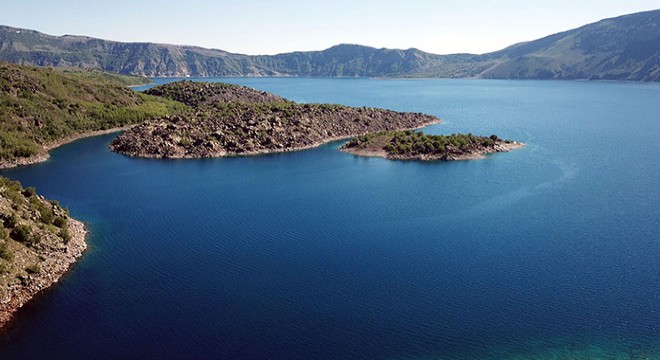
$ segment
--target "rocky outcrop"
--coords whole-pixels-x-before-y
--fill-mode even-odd
[[[85,239],[87,231],[82,223],[72,218],[55,202],[49,202],[29,189],[23,189],[19,183],[0,177],[0,329],[6,328],[16,311],[40,293],[54,284],[68,271],[70,267],[83,253],[87,246]]]
[[[329,141],[376,131],[417,128],[441,121],[436,117],[419,113],[408,113],[372,108],[356,108],[339,105],[319,104],[298,104],[270,94],[235,86],[186,82],[152,90],[150,94],[163,94],[174,99],[179,99],[194,106],[194,112],[180,116],[167,117],[143,123],[127,131],[112,142],[110,146],[113,151],[132,156],[163,158],[191,158],[228,156],[290,151],[313,147]]]
[[[412,129],[439,122],[436,117],[414,113],[405,113],[369,108],[351,108],[338,106],[316,105],[290,105],[285,108],[236,104],[223,110],[209,114],[204,112],[187,117],[177,116],[144,123],[127,131],[112,142],[111,147],[113,151],[132,156],[163,158],[184,158],[217,157],[231,155],[244,155],[297,150],[309,148],[334,140],[385,129]]]
[[[15,313],[37,295],[57,283],[60,279],[82,255],[87,247],[85,240],[87,232],[83,224],[77,220],[70,218],[68,226],[71,240],[66,244],[44,247],[36,251],[37,257],[41,260],[39,273],[27,273],[23,275],[18,275],[17,281],[7,284],[0,299],[0,331],[7,326]]]
[[[225,83],[200,83],[188,81],[178,81],[149,89],[144,92],[147,94],[162,97],[181,102],[189,106],[196,107],[217,103],[228,103],[232,102],[253,103],[282,102],[289,102],[289,101],[277,95],[243,86]]]

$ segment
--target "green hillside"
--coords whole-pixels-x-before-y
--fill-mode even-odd
[[[24,67],[6,63],[0,63],[0,165],[7,166],[22,159],[45,154],[48,148],[62,140],[92,131],[105,130],[137,123],[156,116],[163,116],[172,113],[185,106],[179,103],[135,92],[123,86],[123,82],[102,72],[92,71],[66,71],[32,67]]]
[[[54,68],[54,70],[59,71],[66,75],[70,75],[76,77],[87,80],[102,81],[124,86],[136,86],[148,84],[154,82],[145,76],[125,75],[93,68],[67,68],[69,67],[59,68]]]

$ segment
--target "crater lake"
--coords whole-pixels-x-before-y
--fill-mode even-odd
[[[214,78],[195,80],[232,82],[275,93],[298,102],[333,103],[429,113],[444,120],[422,130],[431,134],[471,133],[525,142],[527,147],[477,160],[453,162],[410,162],[358,157],[338,151],[341,141],[304,151],[260,156],[186,160],[136,159],[113,153],[107,147],[116,134],[83,139],[53,150],[47,163],[0,171],[69,208],[73,217],[85,221],[91,232],[88,251],[65,278],[18,313],[16,322],[0,339],[0,359],[208,358],[241,359],[570,359],[582,358],[641,359],[660,357],[660,84],[552,81],[318,79],[300,78]],[[156,84],[176,80],[155,78]]]

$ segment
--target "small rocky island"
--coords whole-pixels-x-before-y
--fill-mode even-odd
[[[23,188],[19,182],[0,177],[0,329],[4,328],[10,321],[14,313],[38,293],[56,283],[82,254],[87,246],[85,242],[86,231],[82,223],[70,217],[67,210],[62,208],[56,201],[48,201],[41,196],[36,194],[34,188]]]
[[[436,160],[451,161],[483,158],[485,154],[509,151],[524,146],[525,144],[501,139],[494,134],[489,137],[477,136],[470,134],[434,135],[427,135],[422,132],[404,131],[384,131],[376,133],[372,133],[356,137],[341,147],[342,151],[361,156],[376,156],[399,160],[422,160],[429,161]]]
[[[159,86],[146,91],[147,94],[181,102],[188,106],[189,110],[176,115],[152,119],[130,129],[113,141],[110,146],[113,151],[132,156],[158,158],[196,158],[281,152],[310,148],[331,141],[359,135],[387,130],[414,129],[441,121],[436,117],[419,113],[410,113],[364,107],[360,108],[327,104],[298,104],[275,95],[241,86],[221,83],[201,83],[182,81]]]

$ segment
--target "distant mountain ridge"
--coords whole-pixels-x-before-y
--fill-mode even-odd
[[[125,43],[80,36],[51,36],[36,31],[0,26],[0,60],[26,65],[92,67],[124,74],[151,76],[304,76],[327,77],[418,77],[520,79],[574,79],[599,80],[660,81],[660,9],[608,19],[532,41],[513,45],[502,50],[481,55],[467,54],[435,55],[416,49],[399,50],[342,44],[325,50],[254,56],[198,47],[148,43]]]
[[[488,59],[497,59],[496,65],[478,75],[484,78],[534,79],[574,79],[607,80],[660,81],[660,10],[656,10],[607,19],[575,29],[545,37],[541,39],[511,46],[500,51],[484,55]]]

